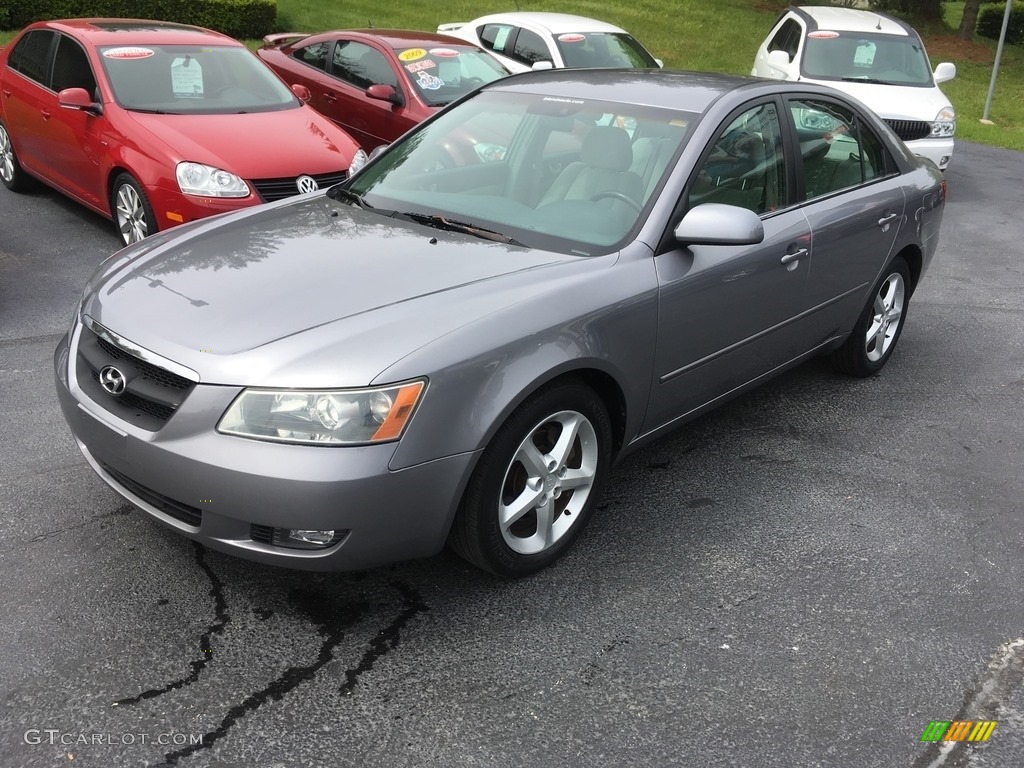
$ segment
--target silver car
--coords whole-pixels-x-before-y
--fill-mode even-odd
[[[591,515],[616,459],[812,355],[831,352],[839,368],[855,376],[873,376],[892,355],[907,317],[908,303],[936,250],[947,188],[935,165],[914,157],[883,122],[857,102],[826,87],[703,74],[656,71],[577,70],[529,73],[487,85],[404,136],[342,186],[175,229],[124,249],[103,263],[85,290],[71,328],[54,353],[61,409],[90,465],[107,484],[155,520],[209,547],[261,562],[303,569],[358,569],[437,553],[447,542],[468,561],[501,576],[523,576],[550,564],[570,546]]]

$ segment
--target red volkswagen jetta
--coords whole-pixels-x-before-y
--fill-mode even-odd
[[[125,244],[134,242],[156,231],[199,218],[307,192],[339,182],[365,162],[365,155],[348,134],[305,104],[306,89],[293,91],[239,42],[210,30],[165,22],[115,19],[78,19],[31,24],[0,53],[0,179],[9,189],[20,190],[33,176],[114,221]]]

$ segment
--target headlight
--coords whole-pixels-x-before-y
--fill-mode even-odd
[[[953,136],[956,129],[955,112],[952,107],[944,107],[937,115],[932,125],[930,136],[934,138],[947,138]]]
[[[249,189],[246,183],[236,175],[217,168],[194,162],[180,162],[176,168],[176,177],[180,189],[183,193],[197,196],[234,198],[249,196]]]
[[[376,443],[398,439],[403,432],[425,387],[425,381],[420,380],[402,384],[379,388],[315,391],[246,389],[234,401],[222,417],[217,427],[218,432],[256,439],[306,444],[333,445]]]
[[[368,157],[364,150],[360,148],[354,155],[350,163],[348,173],[349,178],[359,172],[368,161]]]

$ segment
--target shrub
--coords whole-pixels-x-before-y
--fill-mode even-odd
[[[0,21],[7,29],[19,29],[32,22],[47,19],[94,17],[155,19],[207,27],[237,38],[260,38],[274,30],[276,19],[276,0],[192,0],[185,2],[173,0],[71,0],[3,0],[0,10]]]
[[[1001,32],[1006,4],[986,5],[979,14],[976,30],[979,35],[988,38],[998,40]],[[1011,11],[1005,42],[1013,45],[1024,41],[1024,8],[1015,5]]]

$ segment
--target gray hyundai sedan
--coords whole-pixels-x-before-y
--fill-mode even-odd
[[[473,564],[504,577],[524,576],[550,564],[569,547],[591,516],[616,459],[814,354],[829,353],[841,370],[858,377],[877,374],[895,350],[914,291],[936,251],[946,188],[936,167],[913,156],[887,126],[861,104],[825,87],[705,74],[656,71],[562,70],[524,74],[485,86],[407,134],[340,187],[184,226],[128,247],[104,262],[90,282],[54,358],[61,408],[89,464],[106,483],[153,519],[209,547],[260,562],[301,569],[358,569],[437,553],[447,543]]]

